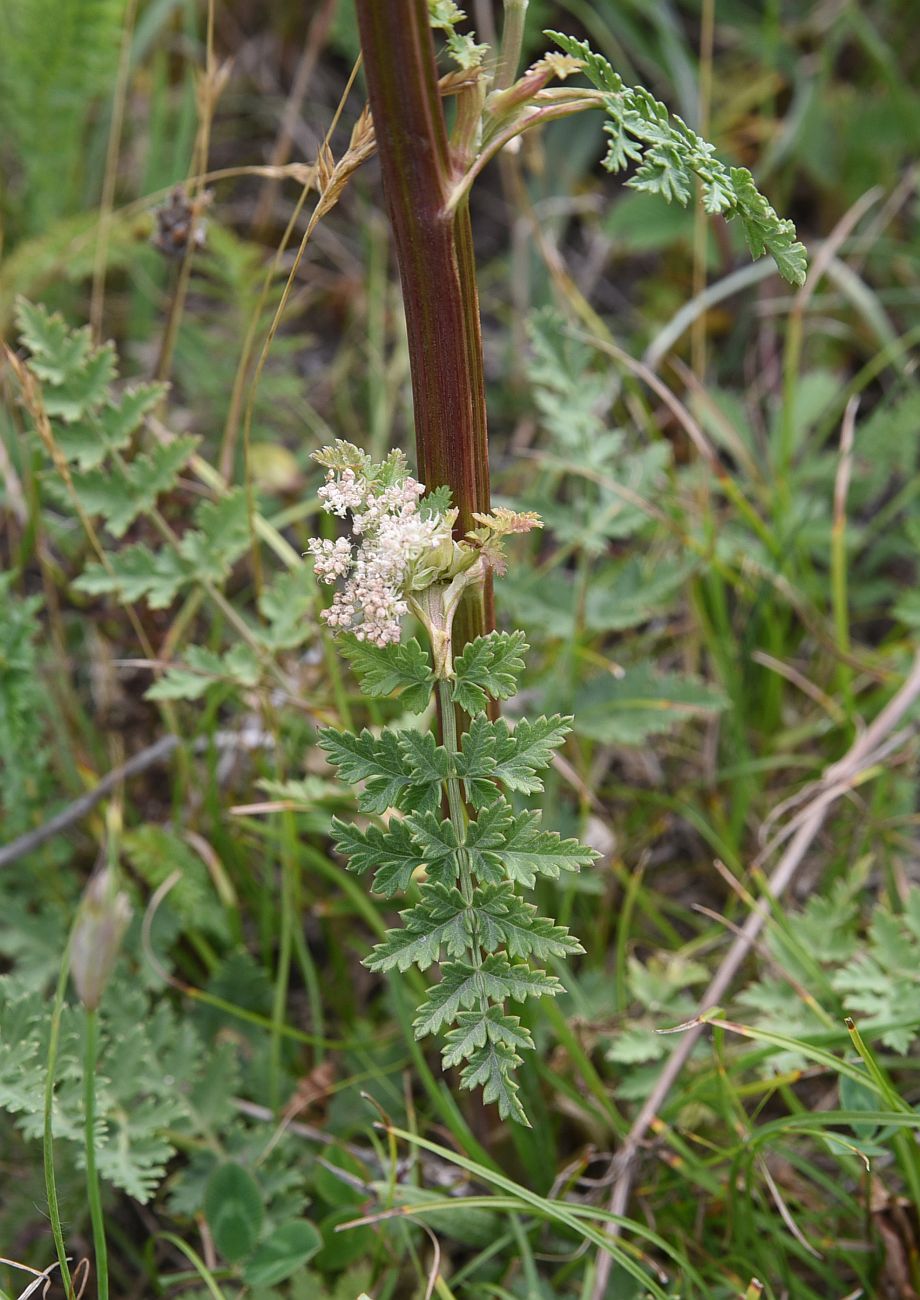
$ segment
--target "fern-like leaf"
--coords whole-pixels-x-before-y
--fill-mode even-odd
[[[587,43],[555,31],[544,33],[571,56],[579,59],[591,83],[604,93],[604,104],[610,120],[606,125],[610,145],[603,165],[615,172],[634,162],[638,168],[628,184],[633,188],[659,194],[667,200],[686,205],[692,197],[694,180],[700,181],[706,211],[720,213],[728,220],[739,218],[753,258],[769,252],[782,276],[796,286],[804,283],[807,265],[805,247],[797,240],[793,223],[780,217],[757,188],[747,168],[728,168],[716,158],[714,148],[643,88],[627,88],[606,59],[592,51]]]

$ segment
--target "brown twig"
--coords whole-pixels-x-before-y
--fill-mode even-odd
[[[181,742],[178,736],[169,733],[105,774],[91,790],[80,796],[44,823],[0,848],[0,868],[8,866],[83,819],[108,795],[118,788],[121,783],[160,763],[168,761]],[[219,733],[213,738],[201,737],[194,744],[193,749],[203,749],[213,741],[218,747],[245,746],[270,743],[270,738],[263,732],[250,733]]]
[[[817,790],[801,817],[797,830],[768,881],[767,888],[730,947],[700,1003],[700,1015],[719,1004],[756,941],[770,911],[771,901],[780,898],[789,886],[824,821],[832,802],[848,791],[859,776],[875,762],[911,705],[920,697],[920,657],[918,653],[904,683],[871,724],[864,729],[842,759],[827,768]],[[664,1067],[652,1091],[639,1112],[615,1160],[616,1178],[608,1206],[612,1214],[623,1216],[627,1209],[637,1156],[642,1142],[706,1027],[704,1023],[693,1021]],[[603,1300],[609,1278],[612,1257],[600,1252],[591,1300]],[[914,731],[906,728],[900,733],[903,744]],[[619,1235],[615,1224],[610,1229],[611,1235]]]

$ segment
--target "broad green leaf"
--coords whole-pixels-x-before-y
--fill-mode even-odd
[[[227,684],[242,687],[253,687],[260,681],[261,666],[254,652],[244,643],[238,643],[222,656],[204,647],[190,646],[185,650],[185,665],[171,668],[144,694],[147,699],[178,699],[193,700],[203,697],[214,685]]]
[[[360,681],[363,693],[373,697],[388,696],[399,690],[400,703],[413,712],[421,713],[429,705],[434,679],[428,655],[414,638],[405,644],[391,645],[381,648],[358,640],[353,636],[346,636],[341,643],[342,652],[351,664]]]
[[[93,348],[91,332],[88,326],[75,330],[71,329],[59,313],[50,314],[42,304],[34,304],[23,298],[18,298],[15,313],[21,339],[31,351],[29,366],[37,377],[52,384],[62,384],[71,374],[83,368]]]
[[[217,1167],[209,1178],[205,1193],[204,1212],[217,1250],[230,1264],[243,1259],[254,1249],[259,1236],[264,1216],[264,1208],[260,1188],[252,1176],[240,1163],[228,1162]]]
[[[47,414],[52,417],[58,417],[66,422],[73,422],[82,418],[86,413],[103,404],[108,398],[110,386],[116,375],[116,362],[114,349],[111,344],[107,344],[92,353],[80,369],[72,371],[58,384],[45,386],[42,393],[43,401]]]
[[[180,554],[196,578],[220,583],[227,576],[234,562],[250,547],[251,539],[247,495],[244,488],[237,488],[213,502],[204,502],[195,512],[195,527],[183,536],[179,545]]]
[[[192,579],[189,568],[170,547],[153,553],[145,544],[136,544],[107,555],[107,564],[91,563],[73,583],[75,588],[93,595],[114,594],[124,603],[133,603],[144,598],[151,609],[161,609],[169,606],[182,586]]]
[[[116,398],[110,397],[105,404],[71,424],[61,426],[55,430],[56,440],[66,458],[77,463],[79,469],[85,471],[98,467],[112,452],[122,450],[127,446],[146,413],[160,402],[167,390],[164,384],[148,383],[127,389]]]
[[[600,580],[589,587],[586,597],[584,614],[586,626],[595,631],[609,631],[622,630],[643,624],[661,612],[675,596],[687,579],[694,565],[692,560],[660,559],[652,565],[635,556],[600,576]]]
[[[316,602],[316,584],[309,565],[303,564],[292,570],[279,574],[263,591],[258,601],[260,615],[265,622],[253,630],[260,642],[274,651],[296,648],[315,635],[315,619],[311,617]]]
[[[244,1278],[248,1286],[272,1287],[293,1276],[322,1248],[323,1238],[315,1226],[306,1219],[288,1220],[272,1230],[270,1235],[258,1246],[245,1266]]]
[[[639,744],[651,735],[667,731],[692,716],[720,711],[727,706],[727,699],[718,689],[691,677],[672,674],[656,674],[645,664],[627,670],[619,677],[608,674],[592,679],[576,694],[575,708],[579,721],[579,733],[599,741],[612,744]]]
[[[197,447],[198,439],[188,436],[159,445],[148,455],[141,456],[125,466],[117,464],[84,472],[75,472],[72,476],[73,486],[85,511],[90,515],[101,515],[113,536],[120,538],[139,515],[149,513],[161,494],[172,489],[179,473]],[[58,493],[66,497],[66,488],[59,484]]]
[[[524,668],[523,653],[528,649],[522,632],[517,631],[510,633],[495,632],[476,638],[467,644],[454,662],[455,677],[452,683],[452,700],[469,714],[475,714],[486,710],[489,696],[495,699],[506,699],[515,693],[519,677]]]

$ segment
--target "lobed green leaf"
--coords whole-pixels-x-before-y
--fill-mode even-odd
[[[414,638],[406,643],[379,648],[350,635],[341,639],[342,652],[358,676],[363,693],[373,697],[384,697],[400,691],[400,703],[413,712],[420,713],[429,705],[434,681],[428,654]]]
[[[522,1060],[507,1042],[491,1040],[472,1054],[468,1064],[461,1072],[461,1084],[464,1088],[472,1089],[478,1086],[483,1089],[483,1099],[488,1103],[497,1103],[501,1119],[510,1118],[527,1127],[531,1126],[518,1097],[519,1086],[513,1072]]]
[[[488,706],[488,697],[505,700],[515,693],[520,675],[524,668],[523,654],[528,648],[522,631],[509,633],[493,632],[470,641],[453,663],[455,676],[452,682],[452,700],[469,714],[482,713]]]
[[[385,831],[375,825],[363,830],[352,823],[347,823],[336,817],[331,821],[336,850],[348,858],[348,869],[359,876],[370,870],[375,872],[372,890],[387,897],[409,888],[414,873],[424,865],[424,859],[414,842],[406,822],[392,819]]]

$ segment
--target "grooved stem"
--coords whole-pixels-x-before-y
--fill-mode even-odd
[[[472,514],[490,510],[486,409],[480,320],[470,217],[465,202],[450,211],[447,205],[455,178],[439,90],[433,43],[425,0],[355,0],[364,64],[384,189],[402,287],[408,336],[419,476],[430,487],[447,484],[458,510],[457,537],[476,525]],[[454,626],[458,650],[468,640],[489,630],[493,623],[490,584],[484,600],[474,592],[464,598]]]

